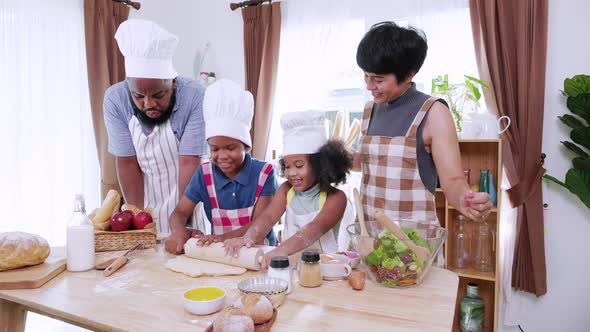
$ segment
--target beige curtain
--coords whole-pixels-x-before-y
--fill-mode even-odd
[[[280,41],[280,31],[281,23],[280,2],[275,2],[269,5],[261,5],[243,8],[242,12],[244,27],[244,58],[246,78],[246,89],[253,94],[255,102],[255,108],[251,133],[253,144],[251,153],[254,158],[265,160],[272,112],[272,108],[276,79]]]
[[[470,0],[470,8],[476,53],[481,78],[491,83],[492,90],[487,92],[486,99],[489,109],[510,117],[513,123],[503,137],[503,158],[508,178],[512,186],[508,193],[513,206],[518,208],[517,229],[512,275],[512,285],[515,289],[529,292],[539,296],[547,292],[541,182],[543,171],[541,153],[543,125],[548,9],[547,0]]]
[[[124,59],[118,48],[114,35],[119,25],[128,18],[129,10],[127,6],[108,0],[84,0],[86,52],[89,88],[91,108],[95,138],[100,166],[101,178],[101,191],[103,200],[109,189],[114,189],[120,191],[116,173],[114,157],[108,151],[108,141],[103,116],[103,101],[104,93],[109,86],[125,79]]]

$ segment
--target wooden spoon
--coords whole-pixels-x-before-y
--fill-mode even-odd
[[[357,213],[358,218],[361,230],[361,238],[359,242],[359,250],[362,256],[367,256],[370,252],[374,250],[374,240],[369,236],[367,231],[364,217],[364,213],[361,200],[360,198],[360,194],[357,188],[354,188],[353,191],[355,208]]]
[[[417,257],[421,261],[425,263],[430,253],[428,249],[417,245],[411,240],[409,238],[405,232],[387,216],[383,212],[382,210],[376,210],[374,215],[375,219],[383,225],[387,229],[398,239],[403,241],[407,246]]]

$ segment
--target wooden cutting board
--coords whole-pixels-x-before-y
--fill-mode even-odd
[[[38,265],[0,272],[0,289],[27,289],[38,288],[62,272],[66,269],[66,259],[65,248],[61,247],[51,248],[50,256],[46,259],[44,263]]]

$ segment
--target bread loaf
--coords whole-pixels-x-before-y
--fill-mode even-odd
[[[270,300],[265,296],[259,294],[251,293],[243,296],[235,302],[233,306],[242,310],[251,317],[255,324],[259,324],[264,323],[268,321],[272,318],[274,308]]]
[[[230,308],[225,311],[214,321],[213,326],[213,332],[254,332],[254,322],[243,310],[235,308]]]
[[[5,232],[0,234],[0,271],[9,270],[43,263],[45,259],[49,256],[50,250],[48,243],[45,239],[40,236],[34,234],[22,232]]]

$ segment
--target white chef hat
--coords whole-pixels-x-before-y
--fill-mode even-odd
[[[250,134],[251,122],[253,117],[254,103],[253,97],[250,92],[245,90],[233,81],[226,79],[221,79],[206,88],[203,104],[203,112],[205,124],[206,139],[215,136],[225,136],[239,140],[250,147],[252,146]]]
[[[325,125],[325,116],[324,112],[314,111],[301,111],[299,112],[292,112],[283,114],[281,118],[281,124],[283,131],[283,155],[302,154],[310,154],[317,153],[320,147],[328,141]]]
[[[152,21],[136,19],[130,19],[120,24],[115,35],[119,48],[125,59],[125,68],[127,77],[163,79],[171,79],[177,77],[177,72],[173,69],[172,58],[178,42],[178,37],[167,31]]]

